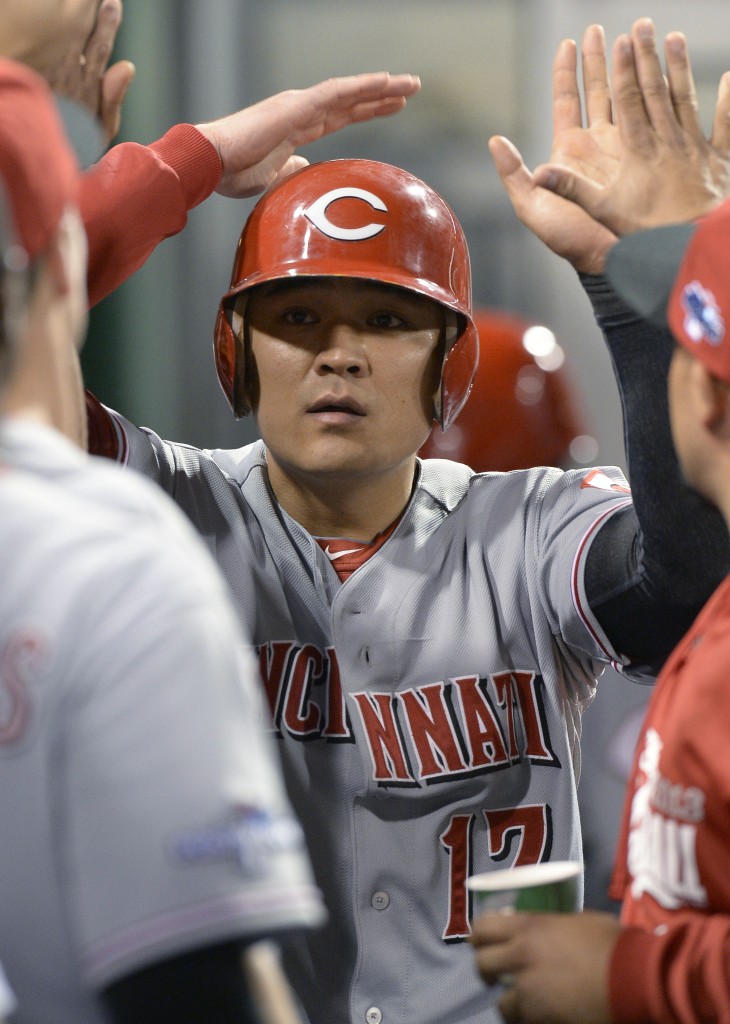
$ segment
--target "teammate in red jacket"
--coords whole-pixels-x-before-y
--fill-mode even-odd
[[[655,685],[628,790],[613,889],[623,901],[620,925],[611,915],[482,915],[472,929],[477,962],[487,982],[507,981],[499,1006],[507,1022],[613,1022],[617,1023],[730,1021],[730,889],[727,878],[730,777],[722,752],[727,743],[727,677],[730,664],[730,578],[725,578],[668,661]],[[719,510],[730,527],[730,337],[730,269],[726,244],[730,233],[730,203],[721,201],[728,190],[730,135],[726,118],[716,118],[711,140],[705,141],[698,121],[684,39],[676,32],[667,38],[667,85],[655,53],[650,22],[642,18],[628,37],[619,37],[613,52],[613,87],[620,138],[609,177],[585,176],[580,167],[539,169],[532,180],[591,215],[596,226],[625,236],[609,254],[605,270],[614,289],[648,321],[669,325],[678,343],[669,373],[669,401],[674,442],[687,484]],[[720,84],[720,105],[727,102],[730,80],[727,75]]]

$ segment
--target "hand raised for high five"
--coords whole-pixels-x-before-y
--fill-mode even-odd
[[[634,23],[631,34],[617,37],[612,54],[612,85],[614,116],[621,142],[618,161],[608,175],[593,175],[579,167],[551,166],[555,161],[534,171],[535,183],[573,201],[598,221],[618,235],[665,224],[692,220],[708,212],[730,193],[730,73],[721,78],[710,139],[706,139],[700,123],[696,93],[685,38],[681,33],[670,33],[665,40],[666,76],[659,62],[651,20],[643,18]]]
[[[242,197],[253,195],[267,187],[276,179],[306,164],[306,159],[294,154],[295,149],[351,124],[395,113],[402,109],[407,99],[420,89],[419,77],[408,74],[392,75],[384,72],[329,79],[306,89],[285,91],[221,119],[196,126],[211,141],[218,151],[223,167],[221,180],[216,191],[225,196]]]
[[[612,121],[604,36],[601,26],[593,25],[585,31],[582,46],[582,71],[585,95],[586,123],[584,127],[578,79],[576,43],[572,40],[563,41],[557,51],[553,66],[553,142],[550,161],[595,180],[608,181],[615,173],[620,154],[620,142],[617,130]],[[584,273],[602,272],[606,252],[616,241],[615,236],[576,205],[540,185],[535,175],[528,170],[515,146],[501,135],[490,139],[489,147],[500,177],[518,217],[550,248]]]
[[[589,26],[583,39],[583,73],[585,97],[585,125],[579,93],[574,43],[562,42],[555,59],[553,80],[554,138],[550,161],[530,173],[510,143],[500,137],[490,140],[490,150],[517,214],[550,248],[570,261],[579,271],[601,273],[606,253],[619,235],[651,226],[693,219],[709,211],[730,193],[730,73],[721,79],[711,136],[706,140],[700,125],[697,100],[685,39],[680,33],[670,33],[665,40],[666,78],[662,71],[650,20],[643,18],[634,23],[631,34],[619,36],[613,47],[611,85],[609,89],[603,33],[599,25]]]

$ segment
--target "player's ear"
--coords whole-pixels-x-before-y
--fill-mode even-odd
[[[695,359],[693,369],[693,382],[703,424],[714,436],[721,440],[730,441],[730,385],[714,376],[700,361]]]

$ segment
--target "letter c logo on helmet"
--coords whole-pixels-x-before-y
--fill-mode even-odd
[[[364,225],[358,228],[350,228],[340,227],[332,223],[327,216],[327,210],[332,203],[341,198],[352,198],[361,199],[373,209],[388,213],[387,206],[379,197],[368,191],[353,187],[341,187],[327,192],[305,209],[304,214],[318,230],[331,238],[344,241],[358,241],[374,237],[384,230],[386,225],[373,222]]]

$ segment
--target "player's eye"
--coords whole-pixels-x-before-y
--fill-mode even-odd
[[[402,317],[394,313],[385,311],[382,311],[370,317],[368,321],[369,325],[381,330],[393,330],[402,329],[407,326],[407,321]]]
[[[307,309],[303,307],[294,307],[284,311],[281,318],[287,323],[294,325],[308,325],[316,322],[316,317]]]

